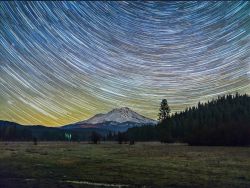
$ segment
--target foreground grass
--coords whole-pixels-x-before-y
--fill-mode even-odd
[[[197,147],[181,145],[168,145],[157,143],[138,143],[132,146],[126,145],[119,145],[115,143],[108,143],[97,145],[78,143],[52,142],[44,142],[40,143],[36,146],[31,143],[9,142],[8,143],[0,142],[0,187],[97,187],[95,186],[87,185],[86,182],[113,184],[120,184],[138,187],[144,186],[149,187],[250,187],[250,147]]]

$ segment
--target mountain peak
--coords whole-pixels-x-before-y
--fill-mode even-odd
[[[127,107],[122,107],[120,108],[116,108],[112,110],[105,114],[98,114],[94,116],[89,119],[82,122],[76,123],[79,124],[98,124],[106,122],[118,122],[116,123],[132,122],[142,124],[155,124],[156,122],[156,121],[145,117],[135,112],[129,108]]]
[[[71,128],[99,128],[106,129],[114,131],[126,131],[128,128],[136,126],[147,125],[154,125],[158,122],[156,121],[148,118],[141,115],[127,107],[123,107],[119,108],[116,108],[106,113],[101,114],[97,114],[90,118],[84,121],[79,122],[72,124],[64,126],[64,128],[70,129]]]
[[[125,112],[132,111],[130,108],[126,107],[122,107],[120,108],[116,108],[110,111],[109,113],[113,112],[117,112],[115,111],[120,112]]]

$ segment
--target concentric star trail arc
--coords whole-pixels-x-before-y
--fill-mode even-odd
[[[204,102],[220,95],[238,92],[250,94],[250,3],[245,1],[239,2],[225,2],[220,2],[0,2],[0,119],[13,121],[24,124],[39,124],[51,126],[58,126],[86,119],[95,114],[106,112],[114,108],[126,106],[146,116],[156,119],[160,102],[163,97],[167,99],[173,113],[183,110],[187,107],[195,105],[200,101]]]

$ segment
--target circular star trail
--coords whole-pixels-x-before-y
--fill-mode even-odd
[[[250,2],[244,2],[25,2],[0,2],[0,119],[9,120],[25,124],[39,124],[56,126],[83,120],[97,113],[105,112],[118,107],[126,106],[144,115],[156,119],[160,100],[166,97],[173,112],[181,111],[190,106],[195,105],[200,101],[204,102],[220,95],[237,92],[250,94]]]

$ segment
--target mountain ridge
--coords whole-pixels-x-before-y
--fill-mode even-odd
[[[67,129],[84,128],[91,127],[100,128],[104,128],[112,130],[126,130],[131,127],[145,125],[152,125],[157,124],[157,121],[143,116],[127,107],[123,107],[119,108],[116,108],[106,113],[101,113],[97,114],[90,118],[86,120],[78,122],[64,126],[61,127]]]

